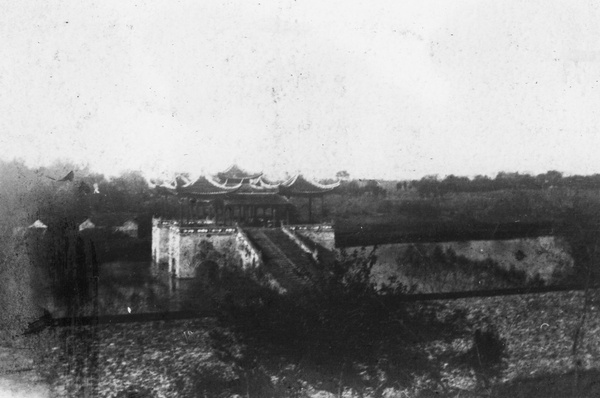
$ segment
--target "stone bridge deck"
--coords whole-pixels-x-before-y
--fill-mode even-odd
[[[304,251],[283,232],[279,229],[251,228],[243,229],[252,241],[259,249],[262,253],[265,270],[270,273],[281,286],[288,291],[301,289],[310,285],[312,280],[319,277],[319,269],[309,254]]]

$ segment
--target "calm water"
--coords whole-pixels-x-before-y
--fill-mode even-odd
[[[196,281],[192,279],[176,279],[171,277],[165,271],[157,270],[150,261],[139,262],[123,261],[117,261],[100,264],[99,291],[99,314],[117,314],[190,310],[201,310],[206,307],[199,297],[198,287]]]

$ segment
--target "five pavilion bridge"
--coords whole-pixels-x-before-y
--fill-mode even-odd
[[[334,230],[332,224],[313,224],[312,200],[320,198],[322,203],[324,195],[332,192],[339,184],[324,185],[309,181],[299,175],[277,184],[268,181],[259,173],[247,173],[237,167],[233,166],[213,178],[203,176],[192,182],[179,176],[173,183],[156,186],[156,190],[166,205],[177,199],[179,206],[178,217],[157,217],[153,219],[152,246],[152,256],[157,269],[162,269],[177,278],[192,278],[209,266],[205,250],[208,242],[210,249],[225,255],[217,257],[224,261],[232,261],[226,254],[235,254],[242,268],[252,268],[261,267],[264,274],[268,276],[274,288],[282,292],[299,289],[309,285],[311,280],[319,277],[323,264],[332,260],[335,243]],[[290,225],[290,214],[294,209],[289,197],[305,197],[308,201],[308,224]]]

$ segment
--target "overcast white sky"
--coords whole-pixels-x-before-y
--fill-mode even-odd
[[[45,165],[62,158],[88,164],[96,171],[113,174],[125,169],[143,169],[148,175],[166,171],[216,172],[235,162],[250,170],[302,172],[315,177],[328,177],[345,168],[354,177],[417,178],[427,174],[494,174],[499,171],[542,172],[551,169],[584,174],[600,172],[600,13],[597,1],[400,1],[396,0],[338,1],[196,1],[0,1],[0,158],[21,158],[31,165]]]

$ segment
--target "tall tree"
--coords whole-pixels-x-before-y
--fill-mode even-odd
[[[571,351],[574,369],[573,390],[575,394],[578,389],[579,375],[583,366],[583,362],[581,348],[584,344],[585,332],[585,325],[591,303],[594,299],[595,293],[594,287],[600,278],[600,202],[596,198],[576,196],[571,207],[565,208],[563,219],[565,220],[560,232],[567,242],[570,249],[570,253],[574,261],[576,281],[584,286],[583,299],[577,323],[573,332],[573,341]]]

